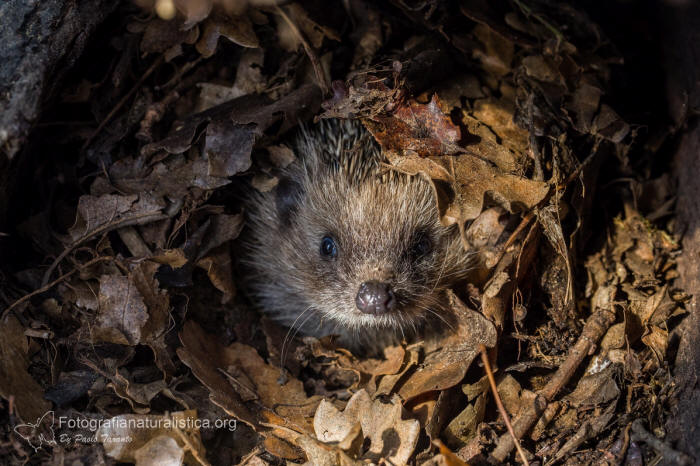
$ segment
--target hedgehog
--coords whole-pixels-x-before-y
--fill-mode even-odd
[[[418,175],[409,175],[389,170],[380,148],[370,133],[357,120],[322,120],[319,124],[302,128],[295,144],[297,160],[280,172],[277,187],[270,192],[253,194],[248,206],[248,230],[245,243],[246,285],[248,293],[261,311],[293,332],[315,337],[335,335],[339,344],[354,351],[373,353],[388,345],[417,338],[429,331],[451,326],[445,291],[465,278],[473,262],[473,254],[463,248],[457,227],[441,225],[431,183]]]

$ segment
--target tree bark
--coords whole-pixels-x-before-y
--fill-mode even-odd
[[[39,117],[44,103],[60,83],[61,79],[81,55],[88,39],[95,29],[121,2],[112,0],[3,0],[0,4],[0,211],[3,215],[7,209],[7,186],[11,176],[11,162],[21,149],[30,130]]]
[[[679,230],[683,235],[683,252],[679,260],[680,286],[693,297],[689,305],[689,314],[674,333],[679,345],[674,368],[675,381],[680,390],[679,402],[667,424],[668,436],[667,440],[676,443],[676,448],[693,456],[696,464],[700,464],[700,385],[697,378],[700,373],[700,249],[700,125],[696,113],[700,107],[700,6],[691,2],[680,2],[676,7],[668,12],[665,23],[664,48],[667,60],[667,96],[672,116],[680,126],[687,122],[688,127],[683,129],[674,159],[674,170],[678,185],[677,219]]]

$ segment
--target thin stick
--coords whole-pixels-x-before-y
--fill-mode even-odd
[[[514,444],[519,454],[524,465],[529,466],[529,463],[520,445],[520,443],[513,430],[508,413],[503,405],[498,392],[497,389],[495,378],[492,371],[489,360],[486,347],[481,343],[479,347],[484,368],[491,387],[496,404]]]
[[[539,391],[533,403],[521,411],[513,422],[513,430],[517,438],[522,438],[537,421],[546,409],[548,403],[552,401],[556,395],[568,382],[585,358],[615,320],[615,312],[605,309],[601,309],[590,315],[579,337],[574,345],[570,350],[565,360],[543,389]],[[511,436],[503,434],[499,439],[496,448],[492,453],[492,457],[498,461],[503,462],[515,445]]]
[[[330,95],[330,86],[327,80],[319,59],[317,55],[297,26],[280,6],[275,5],[275,10],[285,21],[302,44],[307,55],[311,63],[324,95]]]
[[[663,458],[673,464],[684,465],[688,465],[693,463],[693,459],[683,452],[675,450],[642,427],[644,422],[640,419],[636,419],[631,425],[632,433],[632,440],[640,441],[644,442],[660,454],[661,454]]]
[[[91,260],[77,268],[74,269],[62,275],[55,280],[30,293],[27,294],[13,303],[3,311],[0,320],[4,320],[7,315],[11,310],[35,296],[45,292],[69,277],[77,271],[85,268],[102,261],[113,260],[114,256],[102,256]]]
[[[169,216],[164,214],[148,212],[144,214],[140,214],[130,217],[124,218],[112,223],[112,219],[111,221],[87,233],[66,247],[62,253],[54,260],[44,274],[42,281],[42,287],[47,284],[53,271],[69,253],[82,243],[99,234],[111,231],[121,227],[153,222],[169,218]]]
[[[562,183],[555,186],[555,190],[546,195],[538,205],[540,206],[549,201],[550,198],[556,193],[566,190],[574,180],[583,170],[587,166],[591,163],[597,153],[597,149],[600,143],[597,140],[593,149],[589,155],[584,160]],[[508,249],[515,241],[520,234],[532,221],[535,215],[534,210],[530,210],[522,219],[516,228],[511,234],[501,249],[498,259],[496,263],[500,262]]]
[[[86,150],[89,145],[104,128],[114,116],[126,103],[140,87],[143,83],[155,70],[163,61],[163,56],[161,55],[146,71],[139,79],[132,88],[116,105],[101,122],[97,128],[84,143],[81,149],[82,151]]]

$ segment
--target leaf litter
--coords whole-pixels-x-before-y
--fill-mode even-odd
[[[52,195],[38,191],[16,230],[30,259],[2,264],[5,308],[0,325],[2,415],[9,427],[41,420],[44,412],[113,421],[99,428],[101,441],[76,445],[50,444],[34,453],[6,428],[2,452],[17,463],[38,454],[45,461],[86,458],[149,464],[447,464],[514,463],[513,442],[495,408],[483,368],[475,361],[483,344],[496,371],[497,389],[529,461],[591,464],[633,462],[640,454],[648,461],[670,451],[662,431],[677,389],[670,377],[669,334],[683,314],[687,295],[674,285],[679,244],[667,212],[673,198],[662,177],[651,179],[642,137],[614,105],[611,71],[622,59],[601,28],[568,3],[513,1],[496,8],[481,2],[428,2],[412,8],[400,1],[390,7],[352,0],[325,14],[308,1],[285,3],[198,0],[190,2],[137,2],[140,7],[124,6],[111,32],[114,65],[101,64],[86,78],[82,99],[67,85],[55,112],[75,112],[96,123],[59,138],[55,149],[73,163],[40,170],[32,181],[59,187]],[[355,355],[328,339],[300,338],[259,317],[237,289],[236,240],[245,224],[240,190],[273,190],[278,169],[296,160],[288,135],[301,124],[319,118],[359,118],[381,146],[389,169],[424,177],[431,182],[442,223],[459,227],[464,245],[478,250],[478,265],[464,288],[450,294],[453,330],[434,339],[387,347],[381,356]],[[177,422],[201,417],[237,420],[235,432]],[[168,426],[155,429],[114,427],[127,420]],[[615,180],[623,177],[644,188],[629,190]],[[606,204],[604,217],[591,210],[593,202]],[[124,446],[103,440],[118,437],[134,439]]]

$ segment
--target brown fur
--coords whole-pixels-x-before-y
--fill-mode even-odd
[[[300,158],[284,171],[276,191],[254,196],[251,203],[246,261],[251,269],[248,288],[262,310],[284,325],[312,336],[339,334],[342,343],[354,349],[375,350],[403,336],[413,335],[431,321],[445,322],[444,290],[467,273],[471,255],[463,251],[456,229],[443,227],[439,222],[437,209],[430,184],[419,177],[382,172],[380,151],[370,134],[357,122],[329,121],[303,132],[297,144],[297,154]],[[396,297],[396,308],[381,316],[363,314],[356,308],[355,299],[360,284],[369,279],[390,282]],[[337,245],[337,258],[331,259],[320,255],[320,243],[325,235],[332,235]],[[427,237],[431,246],[427,253],[417,256],[415,247],[421,236]]]

